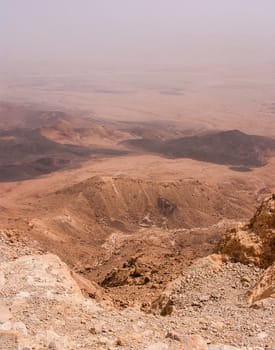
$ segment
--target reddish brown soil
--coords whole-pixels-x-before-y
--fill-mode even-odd
[[[121,145],[121,141],[141,136],[156,140],[158,136],[164,140],[202,133],[201,129],[188,129],[171,122],[166,128],[164,123],[102,121],[90,119],[85,127],[86,119],[79,115],[72,119],[68,114],[56,112],[39,112],[4,104],[0,115],[7,128],[2,128],[0,141],[2,146],[0,154],[1,169],[0,198],[0,229],[8,233],[11,240],[26,240],[29,244],[57,254],[73,268],[87,277],[100,283],[106,288],[106,292],[121,306],[138,303],[146,310],[151,301],[169,281],[177,277],[194,259],[211,253],[220,236],[237,221],[250,217],[258,201],[274,190],[274,160],[271,156],[264,165],[247,173],[234,171],[223,165],[183,158],[169,159],[156,155],[133,152]],[[249,147],[241,152],[251,152]],[[63,164],[64,160],[69,160],[69,164]]]

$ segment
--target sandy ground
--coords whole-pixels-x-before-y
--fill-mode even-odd
[[[94,80],[54,79],[48,79],[41,77],[35,81],[31,79],[14,80],[9,78],[0,90],[0,99],[24,104],[30,107],[63,110],[73,113],[115,121],[147,121],[166,120],[176,122],[182,129],[215,130],[238,129],[247,133],[275,137],[275,101],[274,96],[275,82],[272,77],[263,79],[256,77],[252,79],[245,77],[239,78],[227,76],[218,76],[212,77],[208,74],[182,73],[174,73],[174,78],[168,74],[161,77],[149,77],[144,81],[142,76],[136,80],[137,76],[128,75],[116,76],[113,80],[106,72],[103,77],[98,74]],[[161,181],[188,180],[193,179],[202,181],[212,186],[230,186],[235,193],[245,190],[249,196],[255,198],[255,204],[258,197],[275,191],[274,173],[275,169],[275,159],[271,158],[266,166],[244,173],[231,170],[226,166],[186,159],[171,160],[158,156],[139,153],[131,155],[108,158],[101,158],[90,160],[73,169],[58,171],[36,179],[19,182],[0,183],[0,229],[12,227],[28,228],[28,221],[35,211],[40,199],[45,204],[48,196],[57,191],[95,176],[111,177],[121,175],[131,177]]]
[[[32,198],[36,198],[97,175],[104,176],[109,176],[126,175],[132,177],[142,177],[167,181],[178,179],[198,179],[213,183],[232,181],[244,181],[253,183],[259,190],[264,187],[268,187],[271,191],[275,190],[274,176],[275,164],[275,159],[271,159],[268,165],[264,167],[256,169],[248,173],[243,173],[234,171],[225,166],[185,159],[169,160],[158,156],[148,155],[142,155],[138,156],[127,156],[94,160],[84,163],[80,168],[67,170],[60,172],[56,172],[40,178],[21,182],[0,183],[0,205],[4,207],[16,206],[24,203],[28,203]]]
[[[114,72],[102,71],[94,72],[90,75],[75,78],[71,76],[47,77],[42,76],[28,77],[24,76],[4,78],[0,91],[0,100],[15,101],[25,104],[35,104],[44,108],[65,109],[71,111],[78,111],[101,118],[131,121],[173,120],[181,124],[186,128],[193,127],[212,129],[239,129],[245,132],[261,135],[275,136],[275,114],[274,99],[275,79],[271,72],[254,72],[247,74],[241,71],[228,73],[224,72],[217,67],[216,71],[208,72],[207,70],[195,71],[189,70],[150,72],[146,71],[134,72]]]

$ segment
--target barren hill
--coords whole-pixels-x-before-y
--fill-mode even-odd
[[[126,231],[137,225],[147,227],[154,226],[175,228],[182,227],[207,226],[216,222],[220,219],[225,217],[229,218],[244,217],[249,213],[245,208],[240,206],[236,203],[234,195],[226,187],[222,188],[213,186],[201,181],[196,180],[158,181],[139,178],[132,178],[125,176],[118,176],[116,177],[93,177],[57,193],[57,197],[71,198],[70,202],[77,203],[77,200],[90,208],[91,215],[108,225]]]
[[[58,255],[71,266],[85,274],[85,276],[100,283],[113,268],[119,268],[138,255],[140,263],[150,266],[149,271],[156,269],[160,272],[150,277],[151,283],[144,285],[144,294],[148,293],[146,306],[156,292],[175,276],[195,258],[204,256],[212,252],[219,237],[226,227],[232,227],[235,221],[250,216],[254,201],[254,194],[248,189],[236,190],[234,184],[215,185],[196,180],[188,180],[160,181],[123,176],[111,177],[101,177],[97,176],[42,197],[34,207],[29,209],[25,236],[37,241],[41,247]],[[118,302],[126,305],[140,300],[139,288],[143,288],[134,278],[132,285],[127,293],[123,293],[118,282],[118,289],[113,291]],[[149,287],[154,284],[159,286],[154,290]]]

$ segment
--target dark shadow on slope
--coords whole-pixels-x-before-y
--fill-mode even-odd
[[[125,141],[124,144],[128,146],[140,149],[144,151],[156,153],[169,158],[188,158],[196,160],[232,166],[233,170],[240,171],[248,170],[251,167],[260,167],[266,164],[268,158],[275,155],[275,140],[270,138],[254,135],[248,135],[237,130],[232,130],[195,136],[176,138],[178,139],[163,140],[144,138]]]
[[[109,149],[84,147],[76,145],[66,144],[60,144],[50,140],[40,134],[39,129],[12,129],[10,130],[0,130],[0,182],[17,181],[32,179],[52,172],[70,167],[74,167],[80,164],[80,163],[93,157],[102,156],[120,156],[128,152]]]

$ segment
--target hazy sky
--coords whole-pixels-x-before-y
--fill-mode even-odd
[[[29,72],[67,70],[79,71],[95,68],[129,68],[151,66],[157,67],[179,65],[236,64],[265,65],[275,61],[275,0],[0,0],[0,65],[2,71],[16,71],[25,70]]]

